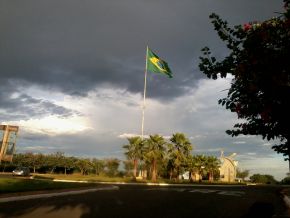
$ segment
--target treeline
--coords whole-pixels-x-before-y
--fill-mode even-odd
[[[95,158],[84,158],[71,156],[67,156],[62,152],[57,152],[52,154],[32,153],[20,153],[14,154],[13,162],[0,162],[0,172],[10,172],[18,166],[29,167],[31,172],[36,173],[46,173],[69,174],[78,173],[82,175],[90,175],[116,177],[131,177],[134,179],[150,179],[154,181],[161,178],[162,179],[179,180],[185,178],[194,181],[208,180],[210,181],[219,180],[220,176],[219,172],[220,162],[218,158],[213,156],[197,155],[192,154],[193,147],[188,138],[182,133],[177,133],[167,140],[162,136],[158,135],[151,135],[147,138],[135,137],[128,138],[128,143],[123,145],[124,153],[127,159],[125,160],[114,158],[99,159]],[[272,184],[278,183],[272,175],[265,175],[255,174],[250,177],[250,181],[255,183]],[[249,176],[249,170],[242,171],[237,168],[237,177],[243,180]],[[280,182],[283,184],[290,184],[290,177],[288,176]]]
[[[15,154],[13,158],[13,162],[9,163],[1,162],[0,169],[3,173],[4,171],[8,172],[11,171],[17,167],[21,166],[30,168],[31,172],[36,173],[55,173],[66,174],[79,173],[83,175],[93,174],[97,175],[116,176],[121,176],[126,172],[119,171],[119,167],[122,161],[118,159],[114,158],[103,159],[89,158],[81,158],[70,156],[66,156],[61,152],[57,152],[52,154],[46,154],[36,153],[38,154],[30,153],[21,153]]]
[[[215,156],[192,155],[192,151],[193,147],[188,138],[182,133],[175,133],[168,141],[163,136],[157,135],[150,135],[149,138],[143,139],[139,136],[128,138],[128,144],[123,146],[127,159],[133,163],[133,176],[135,179],[139,177],[149,178],[153,181],[156,181],[158,177],[172,179],[176,180],[180,179],[182,174],[187,173],[188,178],[193,181],[198,181],[205,179],[212,181],[219,178],[219,172],[220,162]]]
[[[251,176],[250,177],[250,181],[254,183],[267,184],[276,184],[279,182],[277,181],[276,181],[272,175],[264,174],[255,174]],[[285,181],[288,179],[284,179],[280,182],[283,184],[283,183],[287,184],[288,181]]]
[[[141,137],[136,137],[128,138],[128,144],[123,145],[125,155],[128,160],[120,160],[116,158],[101,159],[91,158],[84,158],[68,156],[61,152],[57,152],[52,154],[19,153],[14,155],[12,163],[0,163],[0,171],[5,172],[9,172],[19,166],[29,167],[32,173],[53,173],[66,174],[79,173],[83,175],[93,174],[96,175],[130,177],[135,178],[150,179],[155,182],[159,178],[179,180],[185,172],[187,179],[198,181],[205,179],[212,181],[219,178],[219,170],[220,162],[215,156],[192,155],[192,146],[188,138],[182,133],[176,133],[168,140],[159,135],[151,135],[146,139],[141,139]]]

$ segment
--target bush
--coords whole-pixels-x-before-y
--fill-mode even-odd
[[[282,179],[280,183],[284,185],[289,185],[290,183],[290,177],[288,177],[290,176],[286,177],[283,179]]]
[[[265,184],[277,184],[277,182],[272,175],[267,175],[255,174],[250,177],[251,182]]]

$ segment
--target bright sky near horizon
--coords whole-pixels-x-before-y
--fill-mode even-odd
[[[284,9],[282,0],[258,0],[252,1],[224,0],[220,1],[208,0],[189,1],[159,0],[154,1],[142,0],[100,0],[96,1],[86,0],[57,0],[43,1],[33,0],[19,1],[1,0],[0,5],[0,122],[21,126],[17,146],[17,152],[39,152],[48,153],[61,151],[68,155],[72,155],[101,158],[108,157],[124,158],[122,147],[126,142],[126,137],[141,134],[141,111],[144,83],[145,54],[147,45],[168,63],[173,73],[173,78],[169,79],[163,75],[148,73],[145,119],[145,134],[160,134],[167,137],[177,132],[184,132],[194,145],[194,153],[219,156],[222,148],[226,154],[237,153],[236,159],[242,169],[249,169],[251,173],[265,173],[274,175],[278,180],[286,176],[288,163],[271,149],[273,142],[264,141],[260,136],[241,136],[233,138],[225,134],[225,130],[230,129],[237,120],[236,116],[219,105],[216,101],[226,95],[232,78],[213,80],[207,79],[198,69],[199,57],[204,46],[209,46],[217,57],[223,57],[227,51],[215,33],[208,17],[213,11],[233,25],[243,24],[250,21],[260,21],[275,16]]]

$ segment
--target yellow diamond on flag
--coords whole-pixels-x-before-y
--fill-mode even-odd
[[[163,61],[155,57],[151,57],[153,58],[150,58],[150,61],[160,70],[166,72],[166,69],[164,63],[163,65]]]

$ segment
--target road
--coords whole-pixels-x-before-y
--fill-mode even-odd
[[[233,186],[183,186],[174,187],[168,186],[161,187],[157,186],[117,185],[114,190],[102,190],[86,193],[26,200],[12,202],[0,203],[0,218],[57,218],[61,217],[76,218],[89,218],[93,217],[104,218],[147,218],[151,217],[166,218],[171,218],[175,217],[179,218],[188,217],[200,218],[211,217],[228,217],[232,218],[239,217],[261,217],[266,218],[275,215],[282,215],[286,209],[279,193],[281,187],[265,186],[241,186],[237,187]]]

